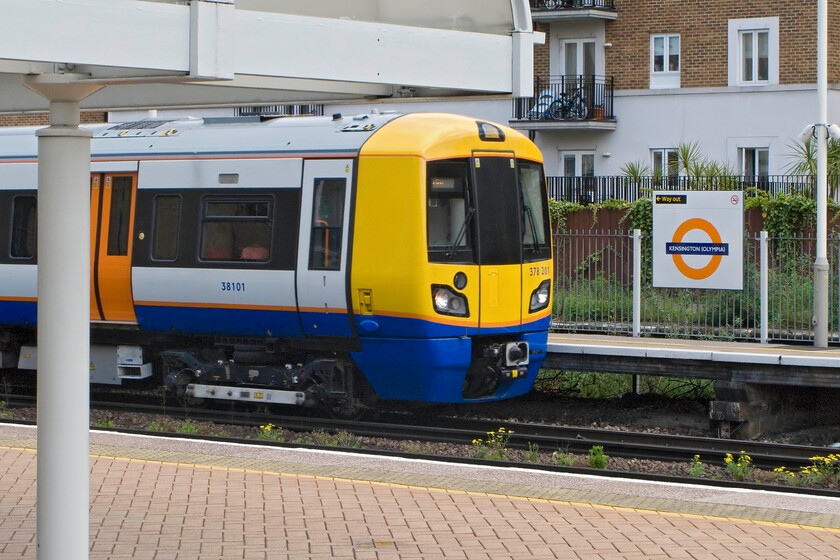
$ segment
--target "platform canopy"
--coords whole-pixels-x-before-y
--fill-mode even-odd
[[[102,110],[288,103],[413,95],[445,96],[478,93],[531,95],[534,41],[542,42],[542,34],[533,32],[527,0],[358,0],[315,2],[305,0],[0,0],[0,111],[46,111],[47,101],[22,85],[28,75],[67,74],[72,81],[110,85],[83,100],[81,108]]]

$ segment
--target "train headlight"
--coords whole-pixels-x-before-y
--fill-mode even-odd
[[[441,285],[433,285],[432,289],[433,305],[436,312],[440,314],[462,317],[469,317],[469,312],[468,305],[466,297],[456,292],[447,286]]]
[[[550,297],[550,280],[545,280],[532,292],[530,300],[529,312],[532,313],[544,309],[548,304]]]

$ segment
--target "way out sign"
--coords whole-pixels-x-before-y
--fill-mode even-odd
[[[653,287],[717,289],[742,290],[743,284],[743,191],[661,191],[653,193]]]

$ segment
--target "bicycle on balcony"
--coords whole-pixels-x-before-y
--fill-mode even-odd
[[[543,3],[547,10],[564,9],[573,8],[575,4],[575,0],[544,0]]]
[[[534,120],[582,120],[588,118],[588,109],[585,98],[581,90],[577,89],[572,93],[562,92],[556,93],[550,90],[545,90],[540,94],[534,107],[528,112],[528,118]]]

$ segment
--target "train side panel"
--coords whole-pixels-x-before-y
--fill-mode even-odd
[[[36,299],[37,295],[36,237],[37,207],[36,199],[37,167],[36,162],[10,162],[0,164],[0,245],[3,249],[0,253],[0,276],[3,280],[0,284],[0,323],[13,326],[26,326],[35,324],[37,315]]]
[[[138,210],[132,277],[137,321],[144,331],[221,334],[236,336],[302,337],[295,295],[295,261],[299,219],[301,158],[261,160],[253,161],[228,158],[205,161],[185,160],[142,162],[139,175]]]

